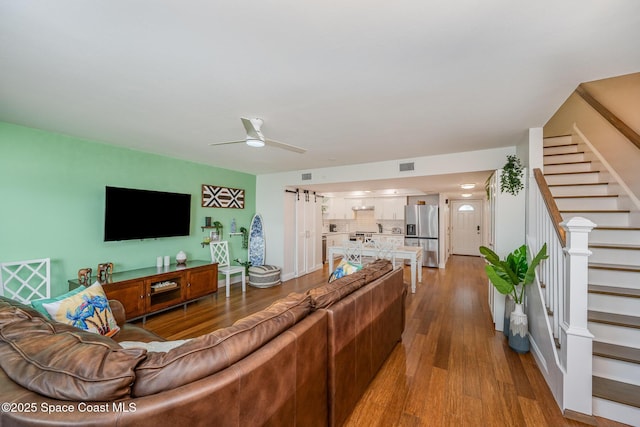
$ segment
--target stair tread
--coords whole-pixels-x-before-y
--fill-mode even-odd
[[[640,231],[640,227],[636,227],[618,226],[596,226],[595,229],[600,230],[605,230],[634,231]]]
[[[628,213],[631,211],[629,210],[598,210],[578,209],[575,209],[571,210],[560,210],[560,213],[564,212],[571,213],[583,212],[588,213]]]
[[[633,298],[640,298],[640,289],[628,288],[614,286],[602,285],[598,285],[588,284],[588,292],[590,293],[610,295],[630,297]]]
[[[592,392],[593,396],[640,408],[640,386],[635,385],[600,377],[594,376],[592,378]]]
[[[607,343],[597,341],[593,341],[593,355],[619,360],[631,363],[636,363],[640,364],[640,349],[628,347]]]
[[[596,183],[572,183],[566,184],[568,183],[558,184],[548,184],[548,187],[556,187],[577,186],[588,186],[603,185],[607,185],[610,183],[606,182],[600,182]]]
[[[632,265],[613,264],[599,263],[588,263],[589,268],[610,270],[640,272],[640,267]]]
[[[603,312],[588,310],[588,321],[613,325],[640,329],[640,317]]]
[[[572,199],[591,198],[615,198],[620,196],[616,194],[608,194],[606,195],[572,195],[558,196],[554,196],[554,199]]]
[[[589,244],[590,249],[591,248],[608,248],[612,249],[635,250],[640,250],[640,246],[632,244],[628,244],[606,243],[599,243],[593,242]]]
[[[560,153],[548,154],[544,154],[543,157],[561,156],[566,155],[574,155],[585,154],[585,152],[583,151],[577,151],[575,152]],[[549,149],[558,147],[562,147],[560,146],[553,146],[549,147],[543,147],[545,148],[549,148]],[[581,162],[577,162],[575,163],[579,163]]]
[[[602,172],[600,171],[579,171],[575,172],[560,172],[544,173],[544,176],[551,176],[566,175],[585,174],[597,174]]]
[[[564,134],[560,135],[546,136],[542,139],[544,140],[560,138],[564,138],[572,136],[572,134]]]
[[[591,161],[578,161],[576,162],[571,162],[551,163],[544,163],[544,166],[554,166],[569,165],[586,164],[590,164],[593,162]],[[555,154],[553,155],[546,155],[549,156],[556,156]],[[574,154],[576,153],[571,153]]]
[[[576,155],[580,155],[585,154],[582,152],[568,152],[564,153],[544,154],[543,157],[543,173],[544,171],[544,167],[550,166],[565,165],[587,164],[591,164],[594,162],[591,160],[574,160],[566,159],[560,156]]]
[[[551,136],[543,139],[542,143],[542,147],[544,148],[559,147],[565,147],[571,145],[578,145],[578,143],[573,141],[569,142],[565,142],[564,144],[553,144],[554,141],[551,141],[552,139],[565,138],[572,135],[561,135],[559,136]]]

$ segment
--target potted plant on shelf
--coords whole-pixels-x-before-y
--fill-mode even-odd
[[[535,269],[541,261],[547,258],[545,243],[529,264],[527,260],[527,246],[523,245],[508,255],[505,260],[501,260],[497,254],[485,246],[480,246],[480,252],[485,258],[488,263],[485,268],[488,277],[492,284],[501,294],[510,295],[515,303],[514,311],[509,315],[509,346],[517,352],[524,353],[529,350],[528,329],[528,321],[527,316],[523,311],[523,306],[526,285],[532,283],[535,277]]]
[[[214,221],[212,225],[215,231],[212,234],[212,238],[211,240],[216,242],[224,239],[222,232],[223,227],[222,223],[218,221]]]

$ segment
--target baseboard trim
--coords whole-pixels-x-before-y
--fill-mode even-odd
[[[593,415],[589,415],[574,411],[568,409],[564,409],[563,415],[565,418],[584,423],[593,426],[597,426],[597,420]]]
[[[538,364],[544,371],[544,376],[546,377],[550,374],[547,366],[547,362],[537,344],[531,335],[529,335],[529,339],[531,347],[531,351]]]
[[[237,283],[241,283],[242,279],[241,275],[237,274],[230,277],[230,285],[233,285]],[[218,289],[222,289],[226,288],[226,279],[219,279],[218,282]],[[248,276],[246,276],[246,279],[248,283]]]

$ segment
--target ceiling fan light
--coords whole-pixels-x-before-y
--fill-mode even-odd
[[[248,138],[246,139],[246,143],[248,146],[255,147],[264,147],[265,143],[262,140],[253,138]]]

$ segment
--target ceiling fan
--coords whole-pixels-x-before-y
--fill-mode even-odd
[[[240,118],[246,131],[246,139],[242,140],[223,142],[208,144],[211,146],[223,145],[239,143],[245,143],[251,147],[262,147],[266,145],[274,147],[280,148],[298,153],[305,153],[306,149],[292,145],[272,140],[266,139],[260,129],[264,121],[259,118]]]

